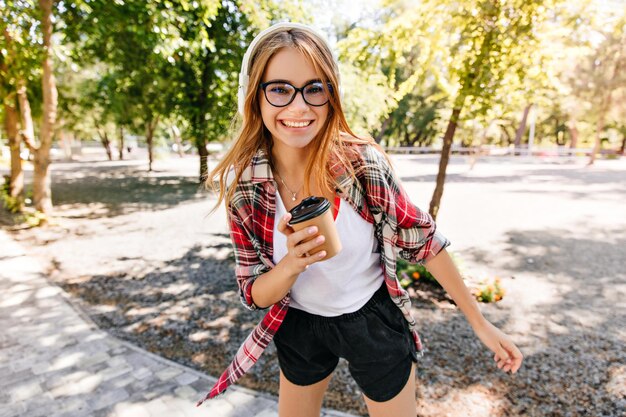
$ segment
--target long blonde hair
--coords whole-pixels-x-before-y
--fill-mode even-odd
[[[315,174],[317,186],[322,190],[334,192],[335,186],[334,176],[329,168],[332,166],[346,171],[352,176],[356,175],[352,163],[355,144],[373,144],[380,148],[373,139],[356,136],[349,127],[341,106],[339,90],[338,67],[325,41],[310,33],[296,28],[290,28],[272,34],[260,42],[251,60],[249,86],[245,99],[242,125],[232,146],[218,164],[207,177],[207,186],[219,192],[217,201],[211,212],[215,211],[224,199],[227,207],[230,202],[237,184],[244,170],[250,163],[253,157],[260,149],[264,150],[272,165],[271,155],[272,141],[271,135],[263,123],[260,108],[258,87],[269,60],[281,49],[287,47],[294,48],[310,61],[321,78],[331,84],[333,90],[328,103],[329,109],[327,119],[319,133],[312,141],[313,152],[309,156],[305,172],[305,181],[304,188],[306,193],[310,192],[310,175]],[[234,179],[230,187],[227,182],[230,170],[234,169]]]

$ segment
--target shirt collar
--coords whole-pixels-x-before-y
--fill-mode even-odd
[[[264,149],[258,149],[252,159],[250,165],[246,168],[242,174],[241,179],[245,181],[249,181],[253,183],[262,183],[274,181],[274,177],[271,168],[269,159]]]

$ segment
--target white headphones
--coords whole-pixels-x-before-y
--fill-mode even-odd
[[[322,40],[331,52],[332,50],[324,36],[311,27],[303,24],[288,22],[282,22],[273,25],[259,33],[252,41],[248,47],[242,61],[241,70],[239,74],[238,101],[238,112],[243,116],[245,99],[248,89],[249,82],[250,60],[256,51],[257,45],[265,38],[277,32],[292,29],[297,29],[308,33]],[[337,72],[337,76],[339,80],[339,75]],[[341,94],[341,89],[339,86],[340,92]]]

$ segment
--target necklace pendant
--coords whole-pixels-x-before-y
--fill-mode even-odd
[[[292,201],[296,201],[296,196],[292,196]]]

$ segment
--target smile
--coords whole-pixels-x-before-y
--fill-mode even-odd
[[[288,127],[297,128],[301,128],[309,126],[313,121],[314,120],[302,121],[297,121],[299,122],[293,121],[281,120],[281,122],[284,126]]]

